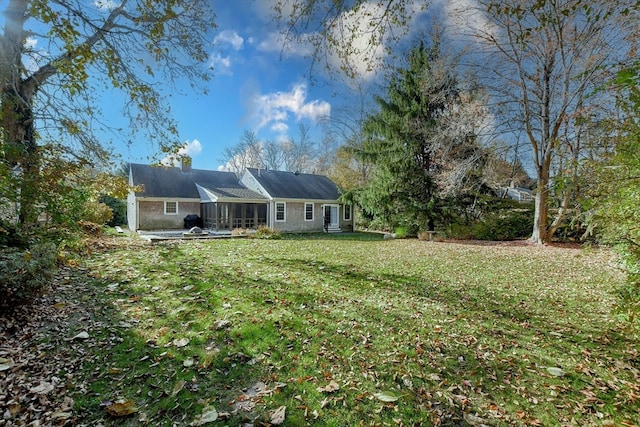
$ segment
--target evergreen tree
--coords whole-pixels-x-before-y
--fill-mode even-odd
[[[468,188],[470,178],[484,156],[477,140],[477,133],[473,124],[478,118],[469,120],[468,110],[464,108],[464,103],[473,103],[473,99],[461,93],[454,71],[454,66],[443,60],[438,43],[429,48],[422,43],[410,51],[407,68],[400,68],[389,84],[386,98],[377,98],[379,112],[369,117],[364,126],[367,139],[359,156],[374,163],[373,181],[359,194],[359,202],[363,208],[391,226],[402,225],[413,229],[426,227],[433,231],[440,200]]]

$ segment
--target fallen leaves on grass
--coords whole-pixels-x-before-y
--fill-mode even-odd
[[[565,374],[564,370],[560,369],[562,368],[553,367],[549,367],[546,369],[548,373],[556,377],[563,377]]]
[[[219,420],[219,414],[215,407],[211,406],[207,406],[203,408],[202,414],[197,416],[195,420],[191,424],[191,426],[199,426]]]
[[[338,391],[340,388],[339,384],[333,380],[331,380],[329,384],[325,386],[321,386],[317,388],[317,391],[323,393],[332,393]]]
[[[286,416],[286,406],[282,406],[274,410],[269,412],[270,418],[270,423],[273,425],[281,425],[284,423]]]
[[[55,387],[52,383],[46,381],[42,381],[39,385],[34,387],[29,390],[31,393],[40,394],[47,394],[52,391],[53,391]]]
[[[183,380],[179,380],[175,385],[171,394],[174,398],[177,395],[184,389],[185,385],[185,381]]]
[[[174,346],[179,347],[184,347],[188,345],[190,341],[188,338],[178,338],[180,339],[175,339],[173,342]]]
[[[399,396],[389,392],[379,392],[372,395],[379,400],[383,402],[394,402],[398,400]]]
[[[70,340],[68,341],[79,340],[85,340],[89,339],[89,335],[88,332],[84,331],[82,331],[73,337],[67,340]]]
[[[133,400],[119,400],[106,406],[106,410],[109,415],[116,417],[124,417],[138,412],[138,408]]]
[[[0,357],[0,371],[5,371],[11,368],[15,365],[15,362],[10,358],[6,358]]]
[[[81,391],[83,387],[76,375],[86,355],[82,349],[86,340],[69,338],[69,330],[77,330],[71,316],[84,317],[85,306],[78,301],[81,286],[71,282],[72,270],[62,266],[58,271],[46,293],[29,304],[0,315],[0,418],[9,425],[77,425],[77,414],[73,412],[74,401],[70,396],[73,390]]]
[[[189,276],[198,286],[184,286],[185,266],[172,256],[177,272],[169,278],[170,263],[164,269],[128,254],[110,254],[90,267],[105,281],[97,288],[124,314],[124,322],[92,319],[90,312],[101,308],[78,301],[87,289],[73,277],[73,296],[60,295],[46,300],[59,317],[35,316],[34,324],[5,328],[0,319],[0,377],[7,382],[0,384],[0,413],[13,425],[27,425],[37,420],[42,425],[98,423],[107,417],[104,405],[99,411],[79,397],[77,414],[58,397],[70,393],[104,399],[130,395],[139,404],[138,423],[150,425],[201,425],[223,419],[234,425],[247,421],[275,425],[333,417],[371,417],[371,424],[404,424],[417,414],[433,417],[432,424],[507,425],[548,423],[550,417],[587,424],[610,418],[617,423],[638,422],[637,351],[619,357],[623,343],[606,320],[607,294],[601,299],[600,278],[565,280],[574,267],[546,268],[547,260],[538,256],[526,266],[526,283],[519,275],[519,263],[528,263],[529,248],[507,251],[500,247],[476,248],[422,247],[404,241],[405,248],[355,261],[336,251],[328,261],[314,258],[323,251],[295,249],[295,256],[279,246],[278,256],[262,261],[264,247],[235,249],[226,256],[208,259],[211,247],[185,246],[202,260],[197,269],[214,272],[212,280],[198,274]],[[123,329],[140,334],[147,353],[131,353],[130,359],[140,370],[113,362],[109,353],[112,343],[124,336]],[[248,265],[241,279],[219,279],[248,253],[262,281],[256,281]],[[268,345],[267,335],[238,333],[248,322],[259,325],[263,318],[281,335]],[[574,326],[572,315],[585,305],[599,309],[580,329]],[[177,323],[157,329],[153,321],[170,313]],[[161,302],[178,294],[182,305],[174,311]],[[243,390],[236,380],[245,370],[252,374],[241,377],[255,385]],[[159,246],[147,252],[160,263],[165,246]],[[90,387],[97,377],[108,385],[98,394]],[[561,365],[570,374],[556,375],[546,366]],[[611,415],[600,408],[613,405],[625,415]],[[203,288],[207,279],[211,299],[196,291]],[[62,317],[72,312],[79,314],[73,324]],[[288,390],[273,384],[279,380],[289,381]],[[93,379],[77,374],[88,367]],[[218,372],[221,378],[208,383],[206,379]],[[72,337],[77,331],[86,331],[86,338]],[[199,312],[211,317],[199,324]],[[553,258],[566,257],[559,251],[553,249]],[[24,401],[10,400],[13,395],[24,396]],[[232,414],[215,410],[212,405],[229,410]],[[284,407],[293,398],[301,403]],[[201,414],[192,408],[206,405]],[[304,253],[315,254],[311,263]],[[258,369],[263,363],[268,375]],[[503,263],[514,268],[501,270]],[[44,335],[51,341],[42,345]],[[536,352],[543,348],[544,359]]]

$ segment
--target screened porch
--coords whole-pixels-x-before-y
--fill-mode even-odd
[[[267,225],[267,213],[268,211],[266,203],[244,203],[222,202],[205,202],[201,204],[201,216],[203,223],[203,228],[209,230],[218,231],[231,230],[239,228],[248,229],[256,229],[263,225]]]

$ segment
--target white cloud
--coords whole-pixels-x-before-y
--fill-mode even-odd
[[[227,45],[232,47],[236,51],[243,49],[244,44],[244,40],[237,32],[230,30],[225,30],[216,35],[213,41],[215,45]]]
[[[307,86],[303,83],[298,83],[288,92],[277,92],[269,94],[257,94],[252,97],[250,107],[251,111],[250,116],[257,130],[268,126],[272,129],[284,129],[289,127],[285,122],[294,116],[296,120],[309,119],[314,121],[318,121],[329,116],[331,110],[331,106],[328,102],[319,100],[307,101]]]
[[[336,40],[345,40],[345,45],[339,49],[344,52],[349,52],[346,58],[341,58],[337,52],[328,52],[327,60],[331,66],[339,70],[346,60],[360,78],[371,78],[375,76],[375,67],[380,65],[385,56],[384,47],[382,43],[370,48],[372,24],[382,17],[386,9],[386,2],[365,1],[354,12],[350,9],[344,11],[334,20],[327,18],[327,22],[332,22],[333,30],[329,30],[330,36]],[[280,54],[284,57],[307,57],[313,55],[314,51],[312,40],[318,41],[320,35],[317,31],[298,35],[292,39],[286,35],[287,28],[284,32],[273,31],[258,39],[254,37],[249,40],[259,51]],[[291,16],[299,14],[302,3],[306,7],[307,2],[300,0],[263,0],[256,3],[254,13],[259,18],[263,18],[266,25],[270,23],[269,19],[274,16],[274,6],[280,8],[283,22],[287,22]],[[353,39],[346,40],[350,34],[356,35]],[[422,0],[413,0],[417,4],[422,4]]]
[[[24,63],[25,69],[32,73],[38,70],[43,62],[47,62],[50,58],[48,52],[42,49],[37,49],[38,39],[30,36],[25,39],[24,47],[25,51],[29,53],[24,57]]]
[[[112,10],[120,6],[120,3],[118,3],[112,0],[96,0],[95,2],[94,0],[94,4],[98,9]]]
[[[162,159],[160,163],[167,166],[180,166],[180,158],[183,156],[187,156],[192,158],[198,155],[202,152],[202,145],[199,140],[195,139],[190,142],[186,141],[176,154],[169,155]]]
[[[190,142],[186,140],[183,147],[179,150],[178,154],[185,155],[192,157],[199,155],[202,151],[202,145],[199,140],[195,139]]]
[[[286,124],[282,122],[276,122],[271,126],[271,130],[277,133],[281,134],[285,134],[289,131],[289,126]]]
[[[232,59],[228,56],[223,56],[218,53],[212,53],[209,57],[208,63],[208,67],[213,69],[217,74],[224,75],[233,75],[232,66]]]
[[[39,40],[35,38],[30,36],[26,38],[25,43],[25,48],[30,50],[35,48],[36,45],[38,41]]]
[[[482,12],[477,0],[433,0],[432,8],[440,12],[438,17],[444,21],[442,26],[445,30],[458,36],[462,36],[463,40],[473,42],[474,38],[469,35],[485,32],[493,32],[491,26]]]
[[[213,69],[218,75],[233,75],[232,67],[234,62],[231,55],[224,55],[220,53],[220,49],[228,47],[237,52],[243,49],[244,45],[244,40],[237,32],[230,30],[225,30],[216,35],[212,43],[219,49],[210,54],[208,61],[208,66]]]
[[[338,24],[333,28],[331,36],[337,40],[341,40],[344,45],[338,49],[349,53],[346,57],[332,51],[328,60],[333,67],[340,68],[346,60],[348,67],[359,77],[366,80],[375,78],[377,68],[381,65],[385,57],[384,40],[376,44],[375,38],[371,28],[375,28],[375,22],[380,22],[385,12],[385,6],[377,3],[363,3],[361,7],[356,10],[349,10],[342,13],[339,17]]]
[[[249,39],[250,43],[255,44],[257,50],[269,53],[279,53],[286,57],[298,56],[301,57],[312,55],[314,49],[310,43],[305,43],[304,40],[300,41],[287,40],[286,35],[280,32],[270,32],[264,38],[259,41],[254,38]]]

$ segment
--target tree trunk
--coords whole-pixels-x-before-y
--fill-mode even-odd
[[[4,130],[5,160],[11,166],[19,166],[21,174],[19,178],[19,193],[17,201],[19,201],[18,220],[21,225],[36,222],[38,214],[35,209],[34,198],[34,190],[37,184],[39,165],[38,153],[31,104],[32,97],[27,94],[18,93],[13,89],[4,88],[0,97],[1,109],[0,113],[2,130]]]
[[[547,228],[548,216],[549,183],[549,170],[543,170],[543,171],[539,171],[538,182],[536,190],[534,218],[533,232],[530,241],[537,244],[542,244],[546,243],[551,239]]]

